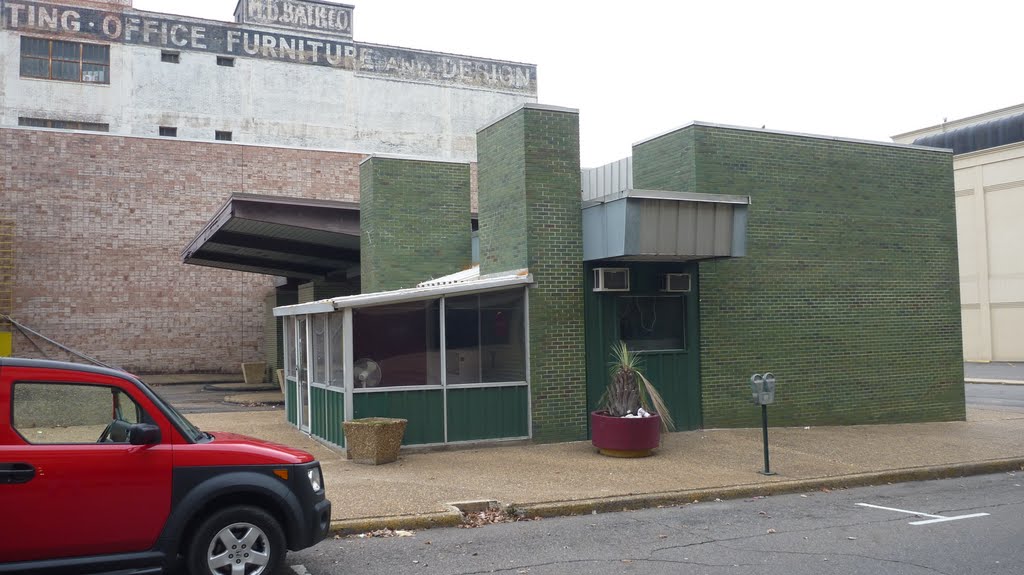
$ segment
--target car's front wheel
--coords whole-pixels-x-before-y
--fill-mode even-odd
[[[281,572],[286,552],[285,538],[281,526],[274,517],[262,509],[251,506],[233,506],[216,512],[202,522],[193,537],[187,551],[187,565],[192,575],[273,575]]]

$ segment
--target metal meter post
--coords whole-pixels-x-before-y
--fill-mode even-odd
[[[754,374],[750,379],[750,383],[752,394],[752,398],[754,403],[761,406],[762,416],[763,441],[764,459],[764,469],[761,473],[765,475],[776,475],[770,469],[769,451],[768,442],[768,428],[767,405],[773,403],[776,383],[775,376],[771,373],[765,373],[764,375],[758,374]]]

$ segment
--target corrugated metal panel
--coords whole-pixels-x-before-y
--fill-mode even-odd
[[[583,201],[593,200],[608,195],[617,193],[632,188],[633,172],[633,161],[632,156],[595,168],[581,170],[582,196]]]
[[[731,245],[733,238],[733,205],[702,202],[684,202],[668,200],[630,198],[629,203],[635,215],[626,220],[631,224],[627,231],[626,250],[625,256],[672,256],[692,258],[721,257],[732,255]]]
[[[297,390],[295,382],[289,379],[286,383],[286,417],[288,422],[294,425],[297,425],[296,409],[297,403]]]
[[[584,204],[583,213],[584,261],[619,258],[654,259],[681,261],[721,257],[737,257],[745,255],[746,213],[749,197],[740,196],[639,190],[627,190]]]
[[[471,268],[443,276],[419,283],[416,287],[428,287],[452,284],[479,279],[480,275],[480,270],[479,265],[473,265]]]
[[[527,386],[493,387],[463,389],[455,388],[448,388],[448,442],[490,439],[517,438],[529,436]]]
[[[310,431],[312,435],[339,446],[343,445],[344,397],[342,389],[328,389],[316,387],[312,387],[310,396],[311,416],[312,414]]]
[[[355,393],[353,399],[353,418],[380,417],[391,417],[408,419],[403,445],[444,443],[444,419],[443,392],[439,389],[433,390],[408,390],[385,392]]]
[[[280,306],[274,309],[275,316],[299,315],[310,313],[326,312],[344,309],[423,300],[458,294],[482,293],[488,291],[496,291],[533,283],[533,277],[526,268],[497,274],[486,275],[474,280],[467,280],[450,284],[411,288],[341,297],[290,306]]]
[[[962,154],[1018,142],[1024,141],[1024,114],[1017,114],[963,127],[948,131],[917,138],[913,141],[913,145],[918,145],[952,149],[955,154]]]
[[[696,381],[690,381],[690,374],[694,372],[691,363],[692,356],[688,352],[674,351],[646,351],[639,354],[643,371],[656,387],[668,406],[677,430],[686,430],[695,429],[700,426],[700,401],[693,398],[699,398],[699,386]],[[697,342],[689,342],[687,346],[694,347]]]

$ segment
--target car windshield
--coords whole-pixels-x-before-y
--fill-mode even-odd
[[[147,386],[154,397],[155,402],[157,402],[167,416],[189,440],[195,442],[200,441],[207,436],[196,426],[192,423],[182,414],[175,409],[172,404],[165,399],[152,388]]]

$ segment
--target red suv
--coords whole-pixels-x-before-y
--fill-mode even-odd
[[[183,561],[192,575],[270,575],[283,572],[286,549],[299,550],[324,539],[329,527],[331,504],[325,497],[320,465],[310,453],[240,435],[202,432],[139,380],[125,372],[61,362],[0,358],[0,573],[162,573]]]

